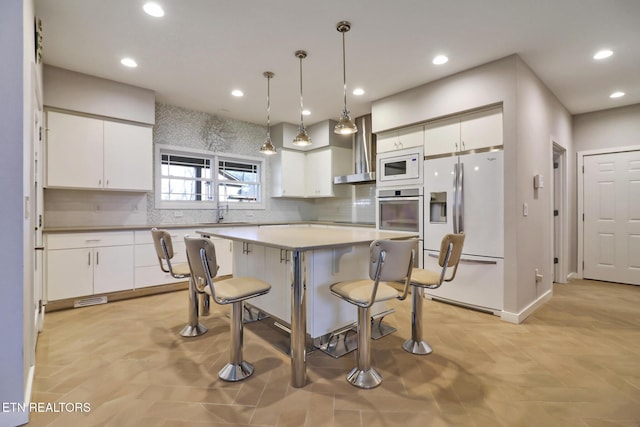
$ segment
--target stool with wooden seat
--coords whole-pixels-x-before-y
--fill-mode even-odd
[[[207,332],[207,328],[199,322],[199,294],[202,293],[206,298],[201,298],[202,304],[203,314],[208,315],[209,307],[209,297],[202,291],[198,292],[197,285],[191,279],[191,275],[188,263],[171,263],[174,253],[172,239],[170,233],[166,230],[162,229],[152,228],[151,231],[158,260],[162,271],[169,274],[176,279],[185,279],[189,280],[189,312],[187,325],[181,330],[180,335],[184,337],[193,337],[202,335]]]
[[[230,332],[231,336],[229,361],[218,373],[219,378],[226,381],[239,381],[246,378],[254,372],[254,367],[243,359],[243,308],[244,300],[268,293],[271,287],[267,282],[251,277],[237,277],[221,280],[213,281],[218,268],[214,244],[210,239],[206,238],[185,236],[185,240],[188,263],[190,268],[192,281],[203,283],[205,292],[210,295],[215,302],[223,305],[232,303],[231,324]]]
[[[359,279],[335,283],[330,286],[332,294],[358,307],[358,315],[357,332],[358,336],[357,365],[347,375],[347,381],[357,387],[368,389],[380,385],[382,378],[378,371],[371,364],[371,327],[370,310],[373,303],[395,299],[403,299],[407,296],[417,243],[416,239],[408,240],[379,240],[372,242],[370,246],[369,279]],[[404,290],[401,294],[393,287],[385,282],[404,282]]]
[[[427,269],[415,268],[411,272],[412,300],[412,334],[411,338],[403,343],[402,348],[411,353],[421,355],[429,354],[433,351],[430,346],[422,337],[422,310],[424,298],[424,289],[434,289],[438,288],[445,282],[451,282],[455,277],[460,259],[465,236],[462,234],[447,234],[442,239],[438,262],[441,268],[441,271],[432,271]],[[453,268],[451,275],[445,279],[448,268]]]

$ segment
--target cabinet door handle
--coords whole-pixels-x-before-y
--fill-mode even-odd
[[[466,150],[465,142],[463,140],[462,142],[462,146],[463,150]]]
[[[96,252],[96,265],[99,265],[99,252]]]
[[[102,185],[102,181],[100,178],[98,184],[100,186]]]
[[[91,263],[91,252],[89,252],[88,255],[88,264],[90,267]]]

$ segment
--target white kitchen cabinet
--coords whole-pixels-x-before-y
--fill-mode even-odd
[[[136,230],[134,234],[135,244],[135,266],[134,281],[135,289],[147,287],[183,282],[188,279],[177,279],[173,277],[168,273],[163,272],[160,267],[150,231],[151,230]],[[232,274],[232,243],[230,240],[218,238],[212,238],[216,251],[217,260],[219,267],[218,276],[220,276]],[[197,236],[196,229],[188,228],[169,228],[168,230],[171,236],[174,252],[174,257],[171,263],[187,263],[184,239],[184,235]]]
[[[113,189],[151,191],[153,187],[153,169],[152,128],[105,121],[104,126],[104,188]]]
[[[377,134],[376,145],[378,153],[392,151],[424,145],[424,126],[420,125]]]
[[[48,250],[46,254],[46,272],[47,300],[52,301],[81,296],[93,295],[93,266],[92,261],[93,253],[93,249],[89,248],[77,248],[74,249]]]
[[[50,234],[46,236],[46,265],[45,272],[47,291],[47,299],[50,301],[133,289],[134,281],[134,236],[132,231],[118,232],[70,233]]]
[[[102,155],[103,139],[103,121],[96,119],[71,115],[49,111],[47,115],[47,124],[48,128],[46,145],[47,157],[47,186],[52,187],[89,188],[102,188],[103,172],[103,159]]]
[[[328,147],[310,151],[306,153],[292,150],[281,149],[272,159],[273,197],[304,197],[308,198],[323,197],[332,197],[336,195],[336,191],[341,192],[333,185],[333,176],[348,174],[351,170],[352,150],[339,147]],[[347,190],[344,186],[340,189]]]
[[[425,125],[425,133],[424,144],[425,156],[430,156],[479,149],[489,147],[495,147],[503,145],[502,132],[502,108],[493,108],[433,122]]]
[[[291,314],[291,287],[286,285],[292,283],[291,258],[291,252],[283,249],[257,246],[264,251],[256,253],[264,254],[264,258],[258,262],[264,267],[261,273],[251,269],[251,271],[246,271],[244,275],[260,278],[273,286],[267,294],[255,298],[249,301],[250,304],[262,307],[270,307],[269,314],[288,323],[290,322]]]
[[[152,128],[98,119],[50,111],[47,114],[47,187],[58,188],[105,189],[135,191],[152,191],[153,174]]]
[[[306,168],[305,161],[305,153],[299,151],[283,149],[279,149],[275,155],[271,157],[272,175],[273,183],[272,185],[273,197],[305,197],[305,172]]]
[[[352,150],[338,147],[330,147],[328,148],[311,151],[306,154],[306,176],[305,191],[306,197],[332,197],[338,195],[343,195],[349,187],[345,186],[335,186],[333,183],[334,176],[340,175],[344,175],[351,172]]]

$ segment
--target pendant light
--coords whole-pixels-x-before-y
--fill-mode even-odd
[[[358,130],[356,125],[351,118],[347,106],[347,96],[346,73],[345,44],[345,33],[349,31],[351,24],[346,21],[342,21],[337,24],[336,30],[343,34],[342,35],[343,71],[344,106],[343,111],[337,123],[334,128],[334,132],[338,134],[349,135],[357,132]]]
[[[263,76],[267,78],[267,136],[265,141],[260,148],[260,152],[267,155],[271,155],[276,153],[276,149],[271,140],[270,133],[270,79],[274,77],[274,73],[269,71],[264,71]]]
[[[302,86],[303,82],[302,73],[302,60],[307,57],[307,52],[302,50],[295,51],[295,56],[299,58],[300,64],[300,123],[299,132],[293,140],[293,144],[297,146],[307,146],[313,143],[311,139],[307,133],[303,121],[303,93]]]

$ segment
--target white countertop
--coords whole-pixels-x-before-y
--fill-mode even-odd
[[[418,233],[381,231],[375,229],[338,227],[310,227],[293,225],[291,226],[264,226],[260,227],[254,226],[216,228],[195,230],[199,234],[258,244],[265,246],[295,251],[300,251],[351,245],[368,244],[375,240],[392,239],[404,239],[414,237],[418,237]]]

